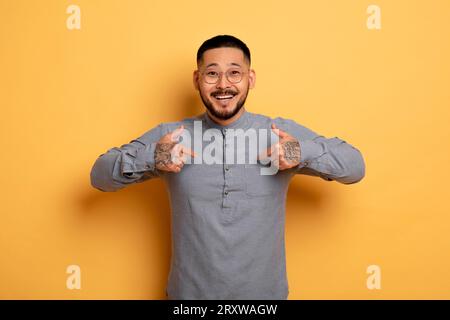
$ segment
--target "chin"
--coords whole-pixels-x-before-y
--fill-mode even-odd
[[[217,113],[221,114],[225,116],[228,116],[232,114],[236,110],[237,106],[236,104],[232,106],[221,107],[223,106],[213,106],[213,107]]]

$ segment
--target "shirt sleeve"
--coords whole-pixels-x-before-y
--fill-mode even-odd
[[[130,184],[142,182],[159,176],[158,171],[155,166],[154,155],[156,145],[163,134],[162,123],[147,132],[140,137],[132,140],[130,142],[119,147],[114,147],[99,156],[92,167],[90,175],[91,185],[95,188],[105,192],[116,191],[125,187]]]
[[[299,141],[300,147],[300,162],[298,166],[293,168],[295,173],[321,177],[323,179],[327,181],[336,181],[345,184],[350,184],[358,182],[365,176],[365,163],[361,152],[355,147],[343,140],[337,137],[327,138],[303,126],[292,120],[280,118],[273,119],[277,127],[293,136]]]

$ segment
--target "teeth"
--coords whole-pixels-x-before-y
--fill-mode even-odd
[[[219,99],[228,99],[233,97],[233,95],[227,95],[225,96],[217,96],[214,98]]]

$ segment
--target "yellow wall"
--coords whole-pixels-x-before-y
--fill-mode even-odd
[[[290,118],[328,137],[337,136],[360,148],[366,160],[366,177],[360,183],[349,186],[305,176],[294,177],[288,196],[286,238],[290,299],[337,299],[450,298],[450,207],[449,201],[450,79],[450,2],[446,0],[308,1],[164,1],[144,0],[124,1],[98,0],[58,1],[0,0],[0,79],[1,131],[0,298],[78,299],[83,298],[164,299],[170,259],[170,220],[168,200],[162,181],[154,180],[113,193],[103,193],[90,187],[89,174],[95,159],[109,148],[129,142],[160,122],[173,121],[202,112],[203,106],[192,86],[191,74],[195,67],[195,51],[204,40],[218,34],[232,34],[246,42],[251,49],[258,82],[247,100],[247,109],[253,112]],[[81,267],[81,290],[66,289],[66,267],[73,264]],[[81,30],[68,30],[66,9],[71,3],[81,7]],[[381,290],[368,290],[366,267],[377,264],[381,269]],[[368,30],[366,23],[370,3],[381,7],[381,30]]]

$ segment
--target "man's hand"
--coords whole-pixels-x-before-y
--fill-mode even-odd
[[[184,126],[182,125],[173,131],[168,133],[161,138],[157,143],[154,156],[156,169],[171,172],[180,172],[185,163],[188,156],[197,156],[195,152],[186,148],[178,142],[178,138],[184,130]]]
[[[276,127],[275,124],[272,124],[272,129],[279,138],[278,142],[270,147],[266,152],[259,157],[259,159],[263,159],[267,157],[271,157],[274,166],[278,166],[279,170],[283,170],[291,168],[297,166],[300,162],[300,157],[301,153],[299,141],[294,137]]]

